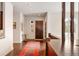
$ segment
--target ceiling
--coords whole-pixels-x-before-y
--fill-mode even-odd
[[[42,13],[50,11],[53,12],[60,12],[61,10],[61,6],[60,8],[61,4],[60,2],[12,2],[13,5],[15,10],[18,11],[20,11],[24,13],[25,14],[38,13]]]
[[[14,10],[19,11],[25,14],[31,14],[36,13],[40,13],[53,12],[53,13],[56,12],[61,12],[62,11],[61,2],[12,2],[13,6],[14,6]],[[68,6],[70,6],[68,1],[66,4],[66,11],[69,12],[70,11],[70,7]],[[76,1],[75,6],[75,11],[79,12],[78,11],[78,3]]]

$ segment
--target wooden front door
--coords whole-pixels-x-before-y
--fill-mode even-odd
[[[36,21],[35,26],[35,38],[38,39],[43,39],[43,21]]]

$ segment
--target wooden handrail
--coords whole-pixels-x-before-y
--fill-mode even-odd
[[[48,36],[52,39],[60,39],[58,37],[51,35],[51,33],[49,33]]]

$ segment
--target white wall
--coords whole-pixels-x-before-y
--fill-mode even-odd
[[[16,29],[13,30],[13,42],[16,43],[21,43],[23,41],[22,36],[23,33],[21,29],[21,25],[23,22],[23,18],[24,18],[22,13],[17,11],[14,9],[13,15],[13,19],[15,20],[12,21],[16,22]]]
[[[13,22],[16,22],[16,29],[13,29],[13,42],[20,42],[20,29],[19,26],[20,28],[19,17],[20,17],[19,13],[18,13],[14,11],[13,12]]]
[[[61,12],[55,13],[48,12],[47,25],[47,36],[49,32],[50,34],[51,32],[51,34],[60,38],[61,38],[62,29],[62,25]]]
[[[23,39],[23,33],[24,35],[23,29],[24,17],[23,13],[21,11],[20,16],[20,39],[22,43]]]
[[[4,14],[5,27],[5,37],[6,38],[0,39],[0,55],[5,55],[11,51],[12,49],[13,51],[13,7],[11,3],[7,2],[5,3],[4,4],[4,12],[5,16]]]
[[[61,7],[61,3],[55,3],[51,5],[50,7],[51,7],[51,8],[49,8],[48,9],[47,13],[48,11],[47,16],[47,36],[48,38],[48,33],[50,33],[55,36],[59,37],[61,40],[62,30],[62,15],[61,10],[62,12]],[[52,7],[51,6],[54,5],[52,6],[54,7]]]

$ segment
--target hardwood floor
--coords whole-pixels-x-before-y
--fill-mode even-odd
[[[49,43],[48,41],[49,45],[51,45],[52,49],[53,47],[58,56],[79,56],[79,46],[78,39],[76,39],[74,40],[74,44],[72,43],[71,42],[70,38],[66,37],[65,42],[64,44],[60,43],[62,42],[60,38],[60,40],[57,40],[51,39]],[[78,47],[77,45],[78,43]]]
[[[54,49],[52,52],[52,49],[48,49],[48,51],[51,50],[48,55],[47,53],[46,55],[47,52],[46,47],[46,41],[32,41],[33,42],[40,42],[40,48],[39,52],[40,50],[39,54],[41,54],[38,56],[47,56],[45,55],[50,56],[57,56],[57,55],[54,51]],[[28,44],[26,43],[31,41],[27,41],[26,42],[22,42],[21,44],[18,43],[14,44],[14,50],[7,54],[6,56],[18,56],[19,54],[25,46],[26,45]],[[49,44],[48,47],[50,48]],[[50,52],[52,53],[51,55]],[[29,50],[29,52],[30,52],[30,51]],[[26,56],[27,56],[27,55],[26,54]]]
[[[22,49],[26,43],[27,42],[22,42],[22,44],[18,43],[14,43],[13,46],[14,50],[13,48],[13,51],[12,51],[5,56],[17,56]]]
[[[69,38],[66,38],[64,45],[60,44],[61,43],[60,41],[61,41],[60,39],[59,40],[54,40],[54,39],[52,39],[50,41],[47,41],[47,45],[46,45],[46,41],[36,41],[36,42],[40,42],[41,43],[40,46],[42,46],[40,47],[40,56],[57,56],[58,55],[58,56],[79,56],[79,46],[78,47],[76,42],[78,41],[76,39],[74,40],[74,45],[71,43],[71,40]],[[13,44],[14,45],[14,50],[9,53],[6,56],[18,56],[19,52],[23,49],[27,42],[29,42],[29,41],[23,42],[20,45],[18,42],[17,44]],[[59,51],[59,55],[57,51]],[[51,42],[51,43],[50,42]],[[50,44],[49,44],[50,43]]]
[[[72,41],[70,39],[66,39],[68,40],[65,40],[65,44],[63,46],[61,50],[61,54],[64,56],[79,56],[79,46],[75,46],[78,44],[76,44],[76,40],[74,40],[74,44],[70,42]]]

